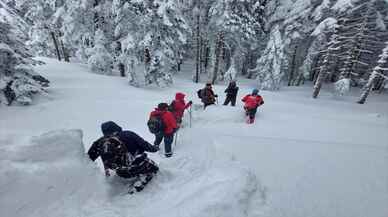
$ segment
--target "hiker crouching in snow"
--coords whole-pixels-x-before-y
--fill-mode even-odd
[[[251,124],[254,123],[255,117],[257,110],[257,108],[263,104],[264,104],[264,102],[263,98],[259,95],[258,94],[259,91],[256,89],[254,89],[251,94],[246,95],[242,100],[244,103],[244,108],[246,112],[246,116],[248,117],[247,123]]]
[[[156,109],[151,112],[149,120],[147,124],[151,133],[155,135],[154,145],[158,147],[164,139],[165,151],[165,157],[171,157],[173,153],[172,150],[172,145],[174,138],[174,134],[178,127],[175,119],[173,114],[168,110],[168,106],[169,107],[167,103],[160,103]]]
[[[88,154],[91,160],[94,161],[99,157],[102,159],[106,176],[110,176],[110,170],[115,171],[118,176],[125,178],[137,178],[138,180],[134,184],[136,191],[142,190],[146,184],[150,181],[157,172],[159,168],[153,161],[148,158],[146,152],[157,152],[158,148],[152,145],[135,133],[131,131],[123,131],[122,128],[112,121],[108,121],[101,125],[103,136],[93,143],[90,149],[88,150]]]
[[[173,114],[176,120],[178,127],[178,129],[181,125],[184,113],[184,111],[192,105],[192,101],[189,101],[187,104],[185,101],[185,94],[178,92],[177,94],[176,92],[175,100],[173,100],[171,104],[169,109]]]
[[[218,96],[213,92],[211,83],[207,83],[205,87],[206,88],[201,89],[197,91],[198,97],[200,98],[204,105],[204,109],[206,109],[207,106],[215,104],[216,100],[216,99]]]
[[[231,81],[228,86],[227,88],[224,92],[226,93],[226,97],[225,101],[223,105],[228,105],[230,101],[231,103],[232,104],[230,105],[235,106],[236,102],[236,98],[238,93],[239,88],[237,86],[235,81]]]

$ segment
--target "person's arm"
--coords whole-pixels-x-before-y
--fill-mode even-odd
[[[259,98],[259,104],[258,102],[259,106],[260,106],[264,104],[264,101],[262,97],[260,95]]]
[[[218,95],[214,93],[214,92],[211,88],[210,92],[211,90],[211,94],[215,97],[218,97]]]
[[[189,108],[192,104],[192,103],[191,99],[185,106],[184,109],[185,109]]]
[[[234,90],[231,91],[231,95],[236,96],[237,96],[237,94],[239,89],[240,88],[236,87],[232,89]]]
[[[125,137],[129,137],[130,139],[135,141],[137,145],[141,147],[143,149],[148,152],[157,152],[158,150],[158,148],[157,147],[152,145],[148,142],[146,141],[141,137],[135,133],[133,132],[126,131],[124,135]]]
[[[245,102],[248,96],[247,94],[246,97],[245,95],[242,99],[242,102]]]
[[[99,141],[100,143],[100,139],[96,141],[92,144],[92,145],[88,151],[88,155],[91,160],[94,161],[101,155],[101,151],[99,145],[100,147]]]

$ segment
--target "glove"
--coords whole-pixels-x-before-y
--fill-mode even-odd
[[[193,105],[191,104],[194,102],[190,101],[188,103],[189,105]]]
[[[215,95],[213,96],[217,98],[218,96],[219,95]]]

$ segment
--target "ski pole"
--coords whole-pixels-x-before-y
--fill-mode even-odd
[[[174,149],[172,150],[175,150],[177,143],[178,134],[179,130],[176,131],[176,132],[174,144]]]
[[[189,113],[189,126],[191,129],[192,123],[192,106],[190,106]]]

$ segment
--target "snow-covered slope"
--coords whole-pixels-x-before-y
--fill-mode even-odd
[[[97,167],[93,167],[84,154],[81,130],[61,130],[47,133],[32,139],[31,144],[15,147],[13,143],[2,148],[1,155],[0,182],[1,190],[0,207],[4,216],[32,216],[36,217],[51,216],[191,216],[243,216],[247,209],[250,200],[257,187],[256,176],[247,170],[243,169],[234,162],[220,160],[215,154],[212,144],[206,144],[196,146],[196,152],[189,147],[184,151],[194,151],[194,155],[181,154],[170,161],[161,162],[161,172],[144,192],[132,196],[125,194],[127,187],[124,180],[114,177],[108,179],[104,181]]]
[[[167,216],[172,217],[193,216],[228,216],[233,217],[248,216],[281,217],[285,216],[300,217],[362,217],[367,216],[386,217],[388,198],[388,143],[388,110],[387,95],[372,96],[366,105],[355,104],[357,97],[348,96],[339,100],[324,90],[320,99],[313,101],[305,88],[293,88],[275,92],[262,92],[266,104],[258,111],[257,122],[253,125],[245,125],[241,102],[235,107],[212,106],[205,110],[193,110],[192,128],[188,127],[188,114],[184,122],[187,126],[179,132],[175,155],[170,159],[161,158],[157,153],[149,156],[158,162],[161,169],[159,174],[144,191],[133,196],[123,195],[125,188],[122,180],[113,178],[106,179],[98,168],[83,155],[82,143],[87,149],[93,141],[101,135],[99,126],[103,121],[112,120],[152,141],[154,137],[147,130],[146,121],[150,110],[161,101],[170,101],[176,91],[184,91],[197,105],[196,90],[204,84],[194,84],[185,78],[178,78],[171,89],[139,89],[128,86],[127,81],[119,77],[110,77],[88,73],[86,66],[62,63],[49,59],[42,59],[49,64],[36,67],[37,71],[49,78],[52,82],[48,98],[42,98],[34,105],[27,107],[0,107],[0,157],[1,161],[0,188],[0,209],[3,216],[73,216],[94,217],[119,216]],[[240,89],[239,98],[251,90],[251,81],[239,81]],[[225,86],[219,85],[215,89],[223,101],[222,92]]]

